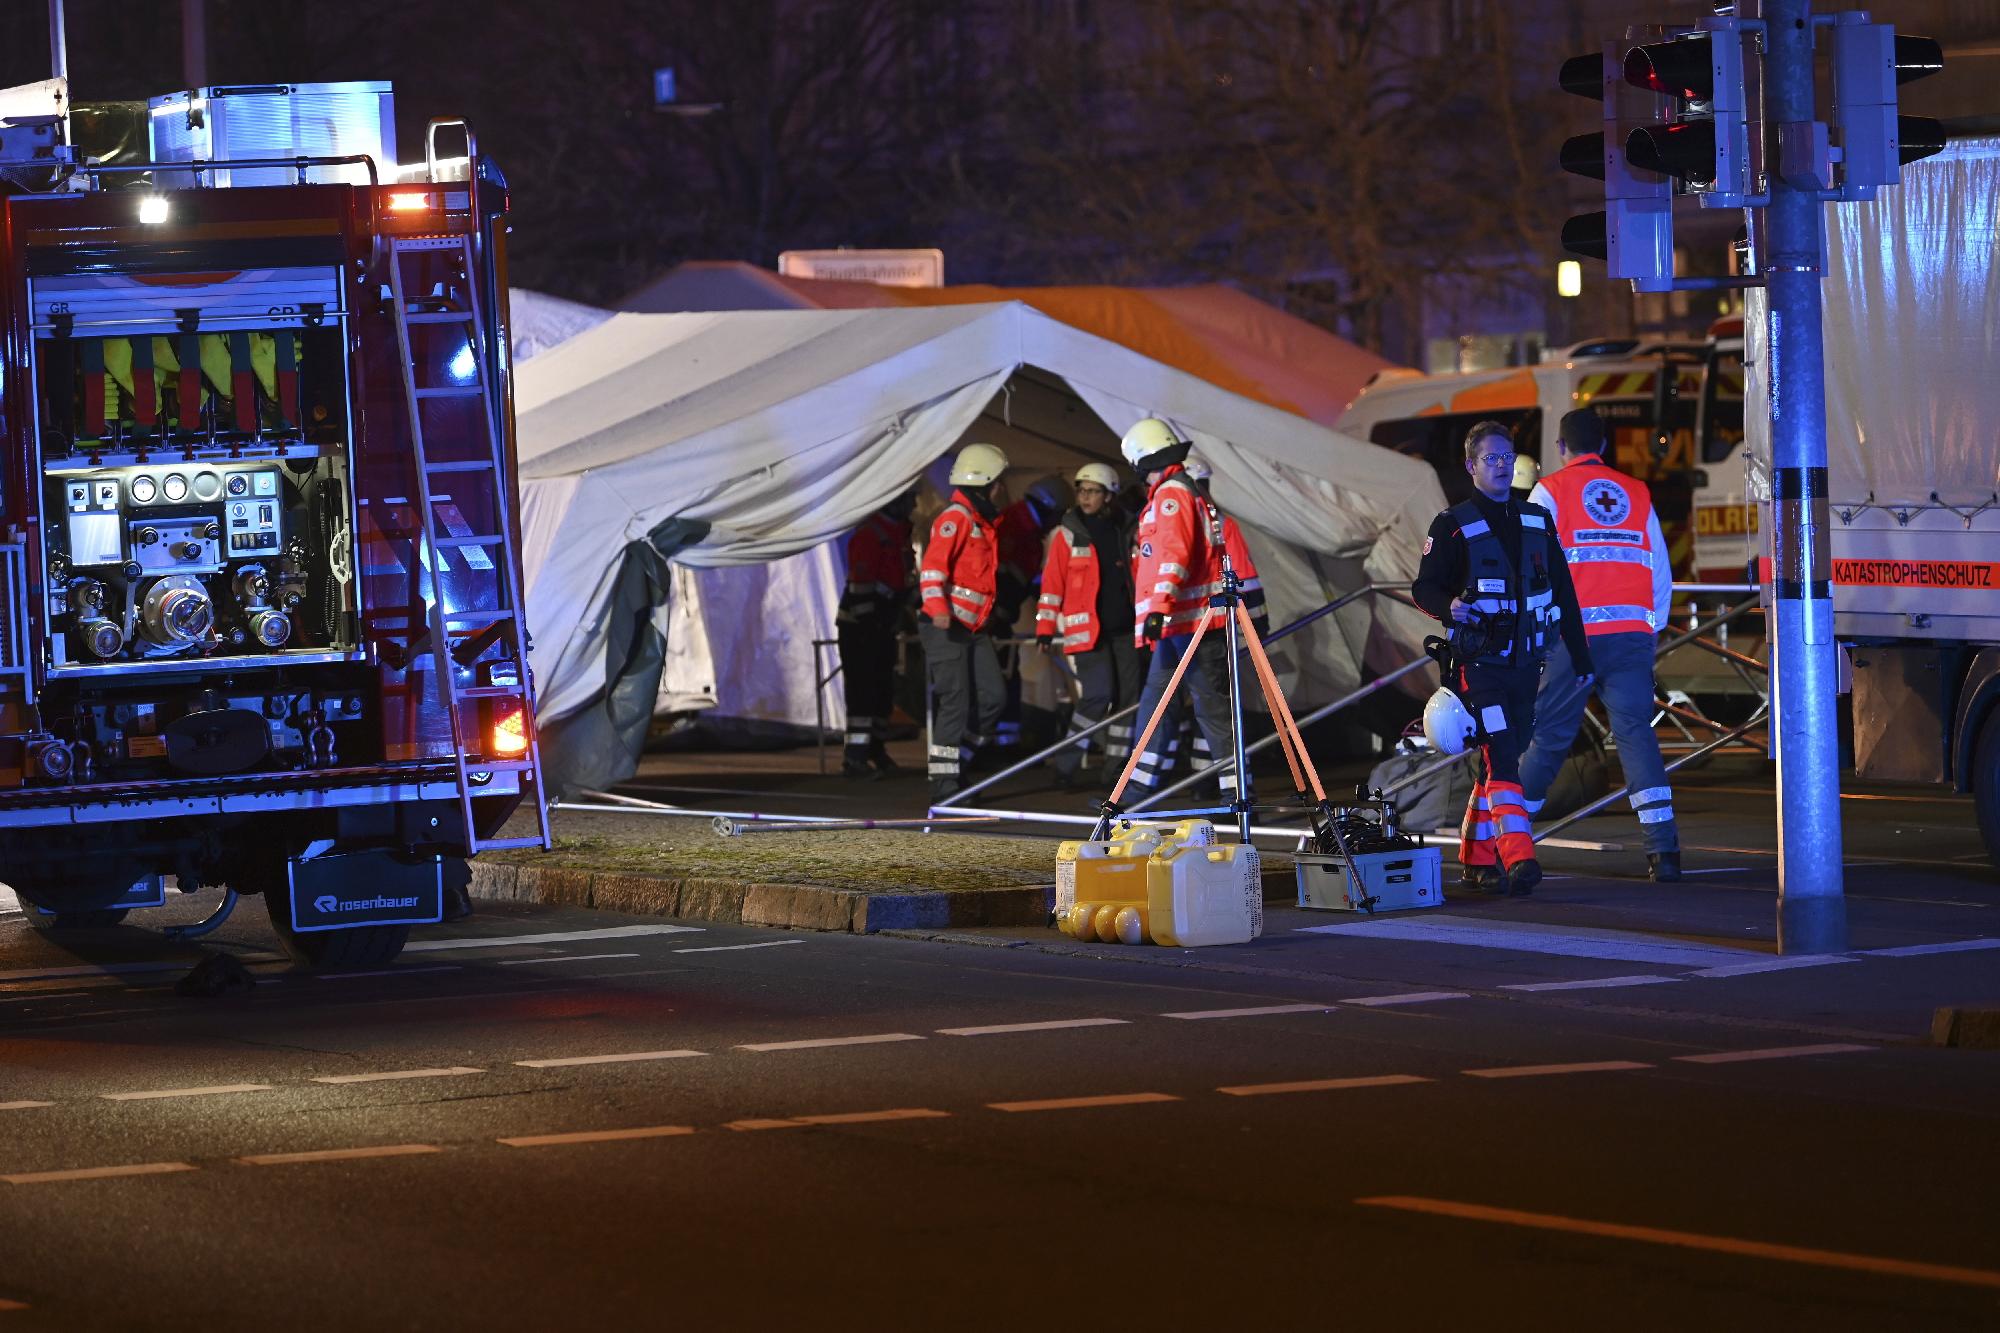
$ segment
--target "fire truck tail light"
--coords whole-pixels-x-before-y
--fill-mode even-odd
[[[388,200],[388,208],[394,212],[410,212],[423,211],[431,207],[431,197],[426,191],[395,191],[390,194]]]
[[[168,200],[161,196],[153,195],[142,198],[139,203],[138,220],[143,224],[157,225],[166,223],[169,219],[170,211]]]
[[[515,707],[495,720],[492,732],[493,752],[498,757],[519,757],[529,749],[524,708]]]

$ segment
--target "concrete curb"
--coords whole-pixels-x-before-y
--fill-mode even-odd
[[[851,890],[822,886],[760,883],[701,877],[677,878],[561,867],[546,867],[473,859],[469,893],[474,899],[571,907],[783,929],[863,933],[1003,926],[1045,926],[1054,904],[1054,885],[926,892]],[[1282,876],[1266,872],[1265,899],[1292,899],[1294,881],[1289,868]]]
[[[1948,1006],[1937,1008],[1934,1012],[1932,1027],[1932,1041],[1935,1045],[1975,1049],[2000,1049],[2000,1007],[1992,1006],[1977,1007]]]
[[[786,929],[868,933],[891,930],[1043,925],[1053,905],[1054,885],[931,892],[881,892],[806,885],[760,883],[700,877],[673,878],[559,867],[538,867],[474,859],[469,890],[474,899],[532,903]]]

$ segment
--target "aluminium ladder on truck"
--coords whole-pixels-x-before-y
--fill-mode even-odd
[[[546,798],[543,788],[523,604],[515,576],[516,546],[503,438],[497,429],[471,236],[462,235],[391,237],[387,240],[393,307],[416,472],[425,568],[430,580],[425,612],[438,692],[450,720],[457,788],[467,852],[552,845]],[[481,837],[473,820],[471,773],[514,772],[533,787],[538,833],[527,837]],[[470,456],[434,459],[424,437],[425,403],[448,398],[463,399],[479,422]],[[525,747],[520,757],[468,760],[468,745],[479,733],[469,722],[488,699],[519,706]],[[447,383],[420,383],[412,326],[464,325],[471,364],[467,370],[454,361]],[[479,607],[447,607],[445,594],[450,549],[472,568],[490,568],[493,577]],[[504,644],[512,681],[495,672],[492,679],[460,685],[457,676],[497,640]],[[427,273],[442,258],[457,281],[439,285],[446,299],[434,302],[405,268]],[[463,531],[467,512],[491,526],[487,532]],[[419,304],[444,308],[412,309],[412,295]],[[441,520],[440,505],[450,512],[450,520]],[[455,285],[463,300],[450,299]]]

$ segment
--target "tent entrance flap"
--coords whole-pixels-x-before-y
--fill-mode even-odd
[[[674,553],[708,535],[709,525],[698,520],[672,519],[652,531],[647,542],[627,543],[607,598],[603,687],[582,707],[542,725],[544,781],[558,799],[571,799],[581,790],[601,790],[633,776],[651,723],[665,655],[665,644],[655,622],[655,613],[669,594],[668,561]]]

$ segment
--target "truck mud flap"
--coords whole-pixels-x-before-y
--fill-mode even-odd
[[[122,893],[102,901],[88,900],[88,908],[78,908],[67,901],[56,911],[33,905],[32,910],[40,916],[55,916],[61,911],[83,910],[88,911],[130,910],[162,907],[166,901],[163,877],[156,874],[148,874],[135,881],[133,885]]]
[[[443,917],[442,862],[438,857],[411,862],[380,850],[289,861],[288,892],[292,930],[305,933],[378,925],[438,923]]]

